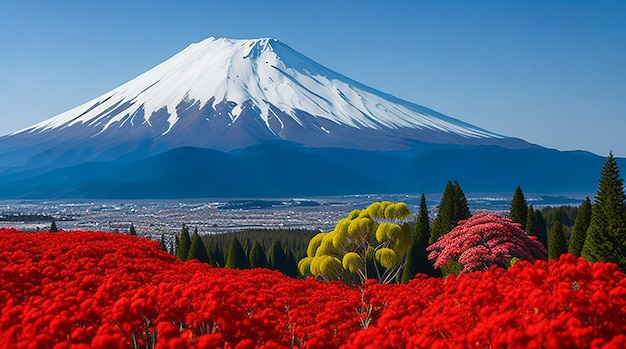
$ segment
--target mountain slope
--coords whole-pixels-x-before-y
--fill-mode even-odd
[[[396,153],[332,148],[307,148],[283,144],[253,146],[235,155],[208,149],[182,147],[145,159],[123,162],[88,163],[47,172],[27,177],[0,178],[0,198],[118,198],[123,199],[226,197],[283,197],[383,193],[441,193],[447,180],[458,180],[466,192],[510,192],[519,184],[526,192],[543,193],[563,193],[567,192],[590,193],[595,191],[604,158],[585,152],[561,152],[545,149],[508,149],[492,146],[465,146],[431,151],[420,155],[408,156]],[[626,167],[626,159],[618,159],[620,166]]]
[[[82,105],[40,123],[0,138],[0,169],[73,165],[88,161],[110,161],[118,158],[139,159],[183,146],[233,151],[268,142],[284,141],[315,147],[334,147],[365,150],[412,150],[427,144],[493,144],[509,148],[533,147],[524,141],[499,135],[412,103],[402,100],[368,87],[320,65],[276,39],[235,40],[209,38],[199,43],[193,44],[161,64],[113,90]]]

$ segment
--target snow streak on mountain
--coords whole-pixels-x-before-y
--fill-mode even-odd
[[[132,144],[148,144],[153,153],[182,146],[202,147],[229,151],[271,141],[287,141],[312,147],[336,147],[373,150],[406,150],[423,143],[448,144],[493,144],[519,146],[522,141],[504,137],[370,88],[320,65],[275,39],[235,40],[210,38],[193,44],[161,64],[104,95],[50,119],[17,132],[9,136],[50,134],[59,139],[72,140],[76,146],[98,148],[123,143],[132,151]]]

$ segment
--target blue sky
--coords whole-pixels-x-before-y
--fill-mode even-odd
[[[550,148],[588,150],[604,156],[610,151],[619,156],[626,155],[626,1],[326,1],[241,0],[225,1],[135,1],[5,0],[0,5],[0,134],[9,133],[51,117],[105,93],[160,63],[190,44],[211,36],[237,38],[274,37],[329,68],[375,88],[497,133],[521,138]]]

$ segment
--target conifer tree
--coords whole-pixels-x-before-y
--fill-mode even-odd
[[[534,209],[532,205],[529,205],[526,218],[525,229],[526,233],[531,236],[536,236],[536,224],[537,216]]]
[[[180,259],[184,261],[186,261],[191,243],[191,239],[190,239],[188,227],[184,224],[183,225],[179,238],[178,242],[179,242],[177,251],[176,252],[176,256]]]
[[[548,239],[548,259],[559,259],[560,255],[567,252],[567,243],[566,241],[564,227],[560,220],[556,219],[554,222],[549,234]]]
[[[453,186],[454,186],[455,212],[455,218],[456,222],[455,222],[454,226],[456,226],[460,220],[467,220],[472,216],[469,207],[466,197],[463,191],[458,182],[455,179]]]
[[[520,223],[522,230],[525,230],[528,213],[528,205],[520,186],[517,186],[514,193],[511,203],[509,218],[516,223]]]
[[[225,266],[226,268],[237,269],[247,269],[250,267],[249,262],[244,249],[237,237],[233,237],[233,239],[230,244]]]
[[[133,223],[131,223],[129,230],[129,235],[136,236],[137,236],[136,230]]]
[[[533,227],[533,230],[536,234],[537,240],[543,244],[543,246],[547,248],[548,244],[548,238],[547,227],[545,219],[543,216],[542,212],[539,210],[535,210],[536,218],[535,224],[536,224],[534,229]]]
[[[55,220],[52,220],[51,226],[50,227],[49,232],[58,232],[58,230],[57,225]]]
[[[284,249],[280,240],[275,240],[272,246],[270,253],[270,269],[280,271],[286,275],[288,275],[288,271],[289,267],[288,265],[289,261]]]
[[[463,191],[457,181],[454,182],[448,181],[445,188],[439,207],[439,212],[433,221],[429,243],[432,243],[444,234],[450,231],[457,225],[460,220],[465,220],[471,217],[471,215],[467,201]]]
[[[430,237],[430,225],[427,205],[425,195],[422,193],[419,211],[417,217],[413,237],[413,242],[411,248],[407,254],[406,261],[402,276],[402,282],[405,283],[414,278],[415,275],[419,273],[424,273],[428,275],[434,276],[438,274],[432,265],[432,261],[428,260],[428,255],[426,251]]]
[[[187,258],[187,260],[195,259],[201,262],[209,263],[209,258],[206,247],[204,243],[198,233],[197,228],[196,228],[192,237],[190,246]]]
[[[624,191],[624,183],[620,175],[617,163],[611,152],[604,164],[595,198],[589,227],[581,255],[590,262],[603,261],[616,263],[622,271],[626,271],[626,195]]]
[[[226,263],[225,259],[224,254],[221,249],[219,244],[215,244],[213,247],[209,256],[209,261],[212,266],[217,267],[225,267],[225,263]]]
[[[582,249],[586,238],[587,230],[590,224],[592,211],[592,206],[589,197],[587,197],[578,209],[578,213],[574,224],[570,238],[568,249],[568,252],[573,255],[579,257],[581,256]]]
[[[249,260],[251,268],[268,268],[267,256],[263,248],[259,242],[255,242],[252,247],[249,254]]]

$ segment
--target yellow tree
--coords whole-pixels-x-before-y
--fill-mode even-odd
[[[386,201],[373,203],[365,209],[352,211],[347,217],[340,220],[332,231],[319,233],[310,240],[307,250],[307,256],[301,260],[298,265],[299,270],[302,275],[311,275],[329,280],[339,280],[351,284],[363,284],[369,278],[374,277],[384,283],[397,282],[404,264],[405,256],[410,248],[412,241],[412,226],[405,220],[411,216],[411,212],[405,203],[401,202],[396,203]]]

